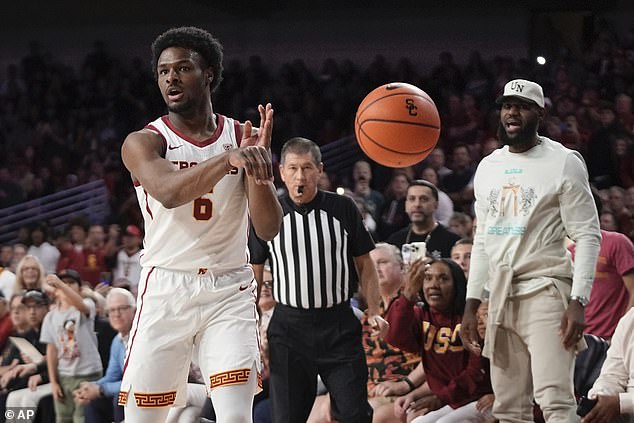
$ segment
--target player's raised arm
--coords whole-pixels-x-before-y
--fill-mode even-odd
[[[149,130],[145,129],[130,134],[125,140],[121,151],[123,162],[132,175],[134,180],[139,182],[148,193],[159,201],[167,208],[173,208],[193,200],[209,192],[212,187],[234,167],[241,167],[256,169],[254,175],[264,178],[269,174],[262,171],[264,159],[253,154],[244,155],[242,149],[234,149],[222,154],[203,161],[196,166],[183,169],[177,168],[174,164],[162,157],[164,143],[159,135]]]
[[[278,200],[273,182],[273,173],[270,149],[273,121],[273,110],[270,103],[265,106],[258,105],[261,120],[260,127],[257,131],[253,131],[251,122],[247,121],[244,125],[240,151],[245,157],[250,157],[251,161],[245,165],[247,194],[249,201],[249,210],[253,227],[260,238],[264,240],[272,240],[279,231],[282,218],[282,209]]]

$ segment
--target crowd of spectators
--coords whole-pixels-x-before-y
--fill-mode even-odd
[[[309,69],[301,58],[274,68],[266,64],[266,57],[252,56],[245,62],[231,59],[226,63],[222,83],[214,94],[215,110],[220,113],[257,122],[257,103],[271,102],[276,110],[272,149],[276,154],[285,140],[293,136],[304,136],[324,145],[352,135],[354,116],[358,104],[369,91],[387,82],[404,81],[421,87],[435,100],[441,115],[442,131],[438,146],[446,161],[442,168],[436,166],[431,158],[412,169],[417,178],[428,164],[437,170],[441,189],[451,196],[457,211],[469,211],[471,197],[461,189],[484,153],[495,147],[498,111],[494,102],[504,83],[517,76],[539,82],[546,92],[548,115],[540,132],[585,155],[593,184],[601,190],[616,186],[626,189],[634,186],[634,112],[632,102],[634,94],[634,29],[618,35],[607,22],[598,22],[591,44],[583,47],[583,57],[575,57],[565,50],[542,66],[529,60],[498,56],[486,59],[480,51],[472,51],[466,64],[455,63],[451,52],[442,52],[429,73],[420,72],[410,59],[404,57],[395,63],[378,54],[365,69],[349,60],[326,59],[319,69]],[[34,40],[19,63],[10,64],[0,74],[0,209],[18,203],[98,179],[104,179],[110,193],[111,207],[110,222],[124,225],[141,223],[132,186],[120,159],[120,146],[127,133],[140,128],[165,111],[148,63],[140,59],[122,61],[102,42],[96,41],[78,70],[61,62]],[[372,188],[384,192],[393,171],[372,163],[376,174]],[[334,174],[332,183],[353,185],[349,174]]]

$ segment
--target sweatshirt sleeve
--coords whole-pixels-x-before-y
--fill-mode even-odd
[[[103,387],[104,394],[107,396],[112,397],[116,396],[120,390],[121,382],[123,374],[124,350],[123,344],[121,341],[120,336],[116,335],[113,339],[110,350],[110,356],[108,366],[106,370],[106,374],[95,383]]]
[[[401,294],[390,307],[386,316],[386,320],[390,323],[390,328],[385,338],[386,342],[400,349],[411,352],[420,353],[422,344],[422,332],[420,322],[420,316],[416,316],[415,309],[417,307],[415,302],[409,300]]]
[[[482,295],[486,284],[489,278],[489,259],[484,247],[484,241],[486,232],[487,212],[487,208],[486,199],[479,197],[476,191],[476,197],[474,206],[476,217],[476,232],[472,248],[469,274],[467,287],[466,298],[472,298],[482,300]],[[474,179],[476,186],[480,168],[477,169]]]
[[[575,242],[575,260],[571,295],[581,296],[589,298],[591,289],[595,274],[595,269],[600,247],[601,236],[597,212],[588,181],[588,176],[584,161],[578,153],[567,154],[563,169],[561,190],[559,195],[561,215],[562,220],[568,236]]]

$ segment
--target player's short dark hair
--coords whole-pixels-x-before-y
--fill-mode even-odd
[[[428,181],[423,179],[416,179],[411,182],[408,188],[408,189],[414,186],[421,186],[429,188],[432,192],[432,194],[436,201],[438,201],[439,196],[438,195],[438,189],[435,185]]]
[[[288,140],[283,146],[281,152],[281,163],[284,164],[285,160],[286,154],[290,153],[301,154],[305,154],[310,153],[313,158],[315,164],[318,165],[322,162],[322,157],[321,152],[318,145],[312,141],[306,138],[299,137],[295,137]]]
[[[169,29],[157,37],[153,42],[151,46],[152,56],[152,67],[155,78],[158,78],[157,69],[158,58],[165,49],[172,47],[180,47],[194,51],[200,55],[205,62],[204,67],[211,67],[213,72],[213,81],[211,85],[211,91],[214,91],[219,85],[222,80],[223,64],[223,48],[220,42],[208,32],[202,29],[195,27],[178,27]]]

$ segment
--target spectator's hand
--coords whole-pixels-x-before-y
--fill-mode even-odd
[[[571,300],[567,308],[562,317],[559,334],[562,338],[562,343],[565,349],[571,349],[582,339],[585,326],[584,313],[584,308],[577,300]]]
[[[17,376],[19,377],[23,377],[28,376],[34,374],[37,370],[37,364],[33,363],[30,363],[26,364],[20,365],[16,367],[17,371]]]
[[[415,394],[411,393],[404,396],[399,397],[395,400],[394,405],[394,414],[399,420],[404,421],[410,406],[416,402]]]
[[[417,400],[412,403],[407,409],[407,413],[420,412],[422,411],[425,414],[431,411],[436,410],[440,408],[444,405],[435,395],[428,395]]]
[[[618,395],[604,396],[600,395],[596,397],[598,400],[596,404],[588,414],[582,419],[582,423],[612,423],[616,421],[618,416],[620,416],[620,403]]]
[[[479,337],[477,329],[478,323],[477,315],[476,315],[480,301],[469,297],[466,302],[465,310],[463,314],[461,332],[460,330],[460,335],[463,345],[470,351],[479,355],[481,354],[481,346],[479,342]]]
[[[103,282],[101,282],[95,286],[94,290],[103,296],[106,297],[108,293],[112,288],[112,286]]]
[[[0,378],[0,387],[4,389],[5,388],[6,388],[11,381],[17,377],[18,371],[18,367],[14,367],[14,368],[10,370],[3,374]]]
[[[430,259],[426,258],[421,258],[410,263],[407,270],[405,286],[403,293],[405,297],[411,301],[417,301],[419,293],[421,291],[424,279],[424,273],[429,263]]]
[[[64,284],[64,283],[60,278],[53,274],[49,274],[46,278],[46,283],[50,286],[56,290],[56,289],[60,289]]]
[[[74,401],[76,404],[83,405],[87,403],[88,401],[85,400],[82,395],[82,391],[81,388],[78,388],[72,391]]]
[[[36,374],[31,376],[30,376],[27,383],[28,388],[32,391],[36,390],[38,385],[40,385],[43,381],[43,380],[40,374]]]
[[[387,334],[389,330],[389,323],[379,315],[373,315],[368,318],[368,321],[372,329],[371,336],[377,336],[380,338],[384,338]]]
[[[483,396],[477,401],[476,406],[476,410],[481,413],[482,413],[488,410],[493,409],[492,408],[495,398],[494,394],[488,394]]]
[[[81,391],[81,397],[87,401],[91,401],[95,399],[100,397],[99,385],[93,382],[81,382],[78,390]]]
[[[22,360],[25,364],[29,364],[33,363],[33,360],[26,354],[22,352],[20,354]]]
[[[61,386],[59,383],[51,382],[51,387],[53,399],[59,401],[64,402],[65,397]]]
[[[371,396],[379,397],[396,396],[405,395],[410,392],[410,388],[408,384],[404,381],[384,381],[374,386],[371,392]]]
[[[17,359],[13,359],[11,363],[5,366],[0,367],[0,376],[11,370],[17,366],[19,362]]]

